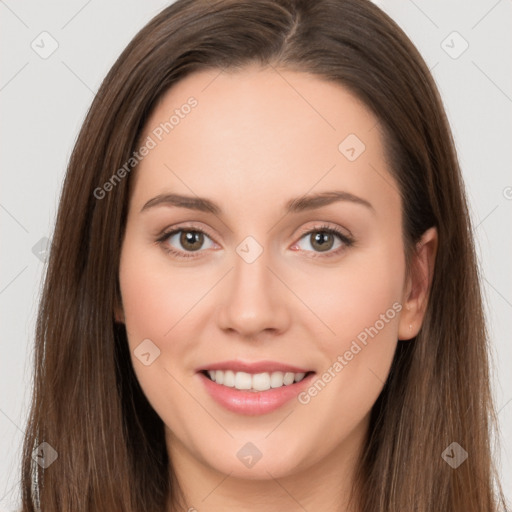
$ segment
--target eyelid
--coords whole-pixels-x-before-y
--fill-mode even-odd
[[[192,221],[190,222],[185,222],[183,225],[179,224],[167,227],[160,232],[157,236],[157,241],[164,241],[172,235],[180,231],[197,231],[202,233],[208,236],[214,242],[219,245],[215,238],[210,231],[209,228],[207,228],[202,224]]]
[[[351,232],[346,228],[342,228],[336,225],[331,225],[327,222],[323,222],[319,227],[319,225],[315,225],[311,227],[303,228],[300,233],[300,238],[307,234],[314,232],[325,231],[330,231],[335,232],[341,237],[349,241],[354,242],[354,238]],[[343,229],[347,232],[348,233],[343,233]]]

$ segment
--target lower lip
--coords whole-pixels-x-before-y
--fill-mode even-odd
[[[210,379],[200,372],[198,374],[211,397],[219,404],[228,410],[236,413],[248,415],[259,415],[269,413],[279,408],[297,396],[304,388],[308,386],[315,373],[312,373],[299,382],[281,387],[258,392],[244,391],[218,384]]]

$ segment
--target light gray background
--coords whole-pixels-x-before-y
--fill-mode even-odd
[[[161,0],[129,1],[29,1],[0,0],[0,36],[2,55],[0,80],[2,180],[0,192],[1,258],[0,286],[1,328],[0,379],[0,510],[14,509],[18,504],[19,463],[22,438],[30,396],[33,333],[44,264],[32,249],[46,237],[51,238],[60,190],[67,162],[83,118],[101,81],[122,50],[140,28],[170,2]],[[494,384],[502,437],[501,449],[497,453],[507,497],[512,499],[512,381],[508,367],[512,360],[511,328],[512,298],[511,274],[512,182],[511,170],[512,45],[511,36],[512,4],[510,0],[451,1],[403,0],[376,2],[397,21],[417,46],[431,69],[440,89],[452,127],[468,191],[485,290],[492,342],[495,374]],[[30,47],[33,41],[41,46],[42,31],[47,31],[58,43],[58,49],[45,60]],[[45,49],[50,48],[50,39],[45,39]],[[465,44],[470,46],[459,56]]]

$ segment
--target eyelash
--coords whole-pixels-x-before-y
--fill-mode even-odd
[[[331,234],[338,237],[343,244],[334,251],[331,251],[324,254],[320,252],[317,252],[307,257],[314,258],[326,258],[336,256],[345,249],[354,245],[355,240],[333,227],[326,225],[321,226],[305,230],[300,234],[299,241],[307,235],[320,232]],[[177,251],[165,243],[169,238],[177,233],[184,231],[195,232],[201,233],[213,240],[213,239],[205,230],[192,226],[182,226],[182,227],[164,232],[157,240],[157,243],[161,245],[165,252],[172,254],[179,258],[194,258],[198,257],[195,253]],[[203,252],[199,250],[194,252]]]

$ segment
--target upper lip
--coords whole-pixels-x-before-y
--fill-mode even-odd
[[[212,370],[230,370],[234,372],[244,372],[254,374],[267,372],[271,373],[276,372],[308,373],[310,370],[287,364],[275,361],[261,361],[249,362],[238,360],[233,360],[229,361],[225,361],[209,364],[198,368],[197,372]]]

